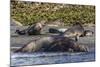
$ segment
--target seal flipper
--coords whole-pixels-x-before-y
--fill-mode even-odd
[[[21,30],[17,30],[14,32],[20,35],[25,35],[26,34],[25,30],[19,31]]]

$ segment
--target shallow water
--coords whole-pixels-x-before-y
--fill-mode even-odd
[[[16,54],[12,53],[11,56],[11,66],[15,66],[19,65],[17,66],[22,65],[36,65],[40,64],[38,65],[47,64],[54,64],[67,63],[82,62],[95,61],[95,52],[91,51],[92,52],[81,52],[75,53],[63,52],[49,53],[43,52],[39,53],[41,52],[35,53],[14,53]]]

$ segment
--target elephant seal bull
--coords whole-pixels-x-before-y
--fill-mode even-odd
[[[38,51],[42,52],[40,51],[45,52],[49,52],[62,51],[69,51],[70,48],[72,51],[79,52],[83,52],[88,51],[88,48],[86,46],[82,45],[80,45],[72,39],[71,39],[67,37],[62,37],[60,36],[56,37],[58,36],[55,36],[51,37],[44,37],[31,42],[25,45],[21,48],[15,51],[16,52],[40,52]]]

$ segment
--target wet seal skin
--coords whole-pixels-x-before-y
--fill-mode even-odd
[[[45,22],[39,22],[41,23],[37,23],[30,26],[26,29],[22,30],[17,30],[14,32],[20,35],[26,35],[24,34],[33,35],[40,35],[41,33],[41,31],[43,27]]]
[[[93,35],[93,32],[89,30],[85,30],[83,26],[82,26],[80,22],[75,22],[75,24],[73,24],[73,26],[69,28],[64,32],[59,35],[61,35],[65,37],[74,37],[76,42],[77,41],[79,40],[79,37],[83,37],[89,35]]]
[[[18,52],[63,52],[67,51],[80,52],[88,52],[89,48],[86,46],[78,44],[77,42],[72,39],[71,39],[67,37],[63,37],[60,36],[56,37],[44,37],[31,42],[25,45],[19,49],[15,51],[15,53]]]

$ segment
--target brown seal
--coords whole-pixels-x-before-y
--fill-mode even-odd
[[[59,36],[57,37],[44,37],[37,40],[31,42],[25,45],[21,48],[15,51],[16,52],[39,52],[43,51],[44,52],[48,52],[61,51],[69,51],[71,48],[72,51],[79,52],[83,52],[88,51],[88,48],[86,46],[82,45],[79,44],[72,39],[71,39],[67,37],[63,37]]]

